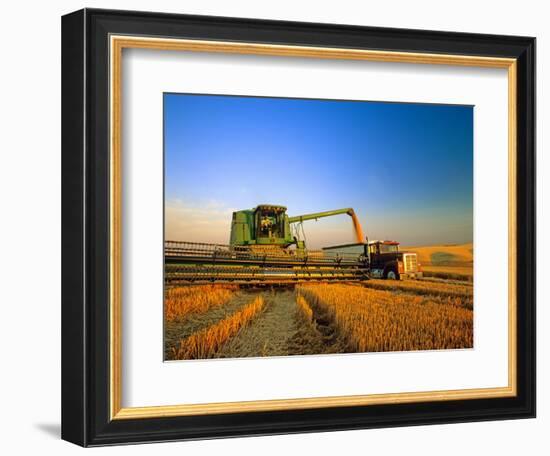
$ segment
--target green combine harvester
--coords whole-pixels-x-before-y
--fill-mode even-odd
[[[233,213],[230,240],[231,246],[253,246],[259,249],[266,247],[271,250],[279,248],[287,249],[294,245],[300,253],[305,251],[305,240],[299,240],[298,228],[305,221],[343,214],[354,215],[353,209],[349,208],[335,210],[290,217],[286,213],[287,208],[283,206],[269,205],[261,205],[251,210],[243,210]]]
[[[321,250],[307,250],[303,225],[305,221],[346,214],[352,217],[358,241],[364,243],[361,227],[352,208],[347,208],[290,217],[286,214],[287,208],[282,205],[258,205],[255,209],[233,212],[229,245],[170,241],[165,242],[165,284],[170,285],[189,283],[206,283],[219,282],[223,283],[280,284],[310,281],[357,281],[367,279],[368,267],[368,257],[356,254],[328,253]]]

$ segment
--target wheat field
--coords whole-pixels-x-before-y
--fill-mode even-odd
[[[193,314],[204,312],[215,306],[221,306],[228,302],[238,287],[230,285],[199,285],[200,286],[170,288],[166,290],[165,295],[164,307],[165,321],[170,321],[186,318]]]
[[[473,347],[473,311],[459,306],[441,304],[423,296],[413,295],[397,295],[389,291],[342,285],[321,284],[317,285],[302,285],[297,288],[298,299],[305,298],[312,307],[316,307],[328,312],[338,331],[347,341],[352,351],[363,352],[425,350],[436,349],[469,348]]]
[[[252,288],[243,289],[233,285],[197,285],[167,289],[165,295],[165,360],[201,359],[226,357],[273,356],[367,352],[473,348],[473,286],[468,283],[433,280],[403,281],[372,280],[358,284],[342,284],[308,283],[280,289]]]
[[[230,338],[237,334],[239,330],[248,324],[262,309],[264,305],[264,299],[259,295],[241,310],[216,324],[194,334],[180,341],[177,347],[172,348],[170,359],[205,359],[210,357]]]

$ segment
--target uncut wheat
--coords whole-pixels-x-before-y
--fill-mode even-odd
[[[296,297],[297,311],[297,315],[299,319],[306,323],[312,323],[313,319],[313,312],[310,306],[304,297],[298,294]]]
[[[396,294],[391,292],[344,285],[322,284],[320,285],[301,285],[298,290],[314,307],[320,307],[329,314],[339,334],[346,339],[351,349],[358,352],[423,350],[434,349],[465,348],[473,347],[473,311],[462,307],[439,304],[421,296]]]
[[[165,302],[164,306],[165,320],[168,321],[183,319],[191,314],[204,312],[212,307],[226,304],[237,289],[237,286],[225,285],[198,285],[194,286],[180,287],[167,289],[165,293]]]
[[[433,297],[439,302],[461,306],[471,309],[473,308],[473,286],[467,285],[419,280],[415,281],[406,281],[370,280],[365,283],[365,287],[380,290],[397,291]]]
[[[203,359],[211,357],[220,349],[225,342],[238,333],[240,329],[247,325],[254,317],[260,313],[264,306],[264,300],[262,296],[257,296],[241,310],[221,321],[220,322],[179,341],[178,348],[171,348],[170,359]]]

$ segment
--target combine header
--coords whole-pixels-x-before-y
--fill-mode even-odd
[[[166,241],[165,246],[165,284],[170,285],[194,283],[224,282],[246,284],[280,284],[310,281],[357,281],[366,279],[369,269],[368,255],[352,253],[328,252],[306,249],[302,222],[332,216],[346,214],[352,217],[358,242],[364,242],[361,228],[353,209],[348,208],[290,217],[286,214],[286,207],[274,205],[260,205],[253,209],[233,212],[229,245]]]

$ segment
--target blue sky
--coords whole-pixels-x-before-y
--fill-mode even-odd
[[[228,243],[231,211],[250,208],[262,203],[284,204],[291,215],[353,206],[369,239],[396,239],[404,245],[422,245],[471,242],[473,237],[473,107],[466,106],[200,95],[164,94],[166,239]],[[347,215],[305,223],[306,237],[310,248],[353,241],[352,223]]]

